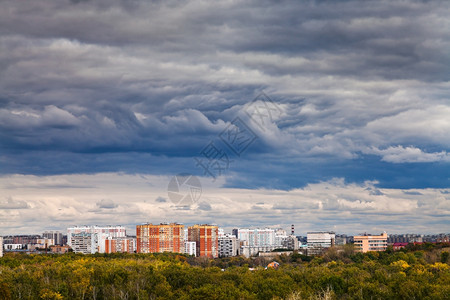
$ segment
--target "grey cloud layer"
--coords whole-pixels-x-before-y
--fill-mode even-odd
[[[168,156],[193,156],[212,137],[217,135],[245,104],[263,89],[277,101],[285,113],[276,125],[258,132],[261,144],[248,151],[282,153],[286,157],[336,156],[351,159],[363,154],[380,156],[385,162],[449,162],[450,140],[449,72],[450,54],[449,4],[443,1],[389,1],[361,3],[357,1],[244,2],[236,1],[206,2],[85,1],[65,2],[41,1],[5,1],[0,4],[0,147],[5,153],[32,150],[51,150],[94,153],[135,151]]]

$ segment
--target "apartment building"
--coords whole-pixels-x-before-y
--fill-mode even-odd
[[[184,253],[185,249],[184,238],[184,225],[176,223],[171,223],[169,224],[163,223],[156,225],[149,223],[148,224],[138,225],[136,227],[137,251],[139,253],[152,253],[171,252]]]
[[[307,232],[307,251],[308,255],[316,255],[321,254],[324,250],[329,248],[335,245],[335,232],[329,231],[322,231],[320,232]]]
[[[105,252],[103,253],[134,253],[136,250],[136,238],[130,237],[108,237],[104,240],[105,244]]]
[[[218,258],[218,226],[205,224],[200,225],[196,225],[190,226],[188,228],[188,240],[191,242],[196,242],[196,255],[200,257]]]
[[[228,257],[237,256],[239,253],[239,241],[234,235],[224,234],[218,237],[218,245],[219,257]]]
[[[108,238],[126,238],[126,231],[125,227],[119,225],[117,226],[81,226],[69,227],[67,230],[67,244],[73,248],[75,252],[88,253],[105,253],[105,240]],[[76,245],[73,244],[76,240]],[[86,243],[83,245],[80,243]]]
[[[185,241],[185,251],[184,253],[189,255],[196,256],[196,242]]]
[[[98,252],[97,235],[95,234],[90,233],[86,232],[81,232],[79,233],[75,233],[71,234],[71,240],[70,238],[71,243],[70,247],[72,248],[75,253],[92,254]]]
[[[359,252],[363,252],[364,253],[370,251],[385,251],[387,247],[387,242],[388,236],[386,232],[384,232],[380,235],[371,235],[367,234],[358,236],[354,236],[354,240],[355,250]]]
[[[42,238],[52,239],[54,241],[54,245],[63,245],[63,236],[61,232],[59,231],[46,231],[42,233]]]

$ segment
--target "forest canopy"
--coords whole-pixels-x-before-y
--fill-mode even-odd
[[[236,257],[216,259],[196,258],[174,253],[152,254],[106,254],[86,255],[70,253],[62,255],[32,255],[8,253],[0,260],[0,299],[292,299],[449,299],[450,287],[449,245],[433,245],[393,252],[391,248],[384,252],[355,253],[351,247],[332,248],[320,257],[308,257],[295,253],[288,255],[282,255],[270,260],[260,257],[247,259],[242,257]],[[265,268],[274,260],[280,264],[279,269]]]

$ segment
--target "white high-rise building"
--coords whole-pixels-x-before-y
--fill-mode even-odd
[[[277,238],[276,230],[268,228],[262,229],[258,228],[256,229],[234,229],[232,234],[237,235],[240,242],[240,254],[241,254],[247,257],[251,256],[256,255],[260,252],[269,252],[277,248],[281,247],[281,239]],[[285,232],[277,230],[278,234],[279,233],[285,234]]]
[[[196,242],[194,241],[185,241],[185,253],[189,255],[196,256]]]
[[[75,233],[71,235],[71,247],[75,253],[92,254],[98,252],[98,245],[97,234],[94,234],[86,232],[82,232],[80,233]]]
[[[3,257],[3,237],[0,236],[0,257]]]
[[[79,226],[71,227],[67,229],[67,244],[73,248],[75,252],[78,252],[74,249],[80,249],[79,253],[80,252],[85,253],[105,253],[105,242],[107,238],[117,238],[126,237],[126,231],[125,227],[118,225],[120,226]],[[76,245],[73,243],[76,239]],[[86,245],[81,245],[80,243],[84,243]]]
[[[248,246],[253,247],[270,247],[275,245],[275,230],[267,228],[263,229],[256,228],[258,229],[238,229],[238,239],[242,241],[248,241]]]

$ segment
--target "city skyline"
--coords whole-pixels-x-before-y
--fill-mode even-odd
[[[0,3],[0,185],[0,235],[29,234],[81,224],[122,224],[128,229],[140,223],[180,222],[186,224],[221,224],[223,228],[276,226],[288,229],[292,223],[299,232],[326,230],[351,234],[389,232],[439,233],[450,228],[450,109],[449,3],[437,1],[394,1],[362,4],[357,1],[303,1],[281,4],[268,1],[178,2],[68,1],[60,2],[7,0]]]

